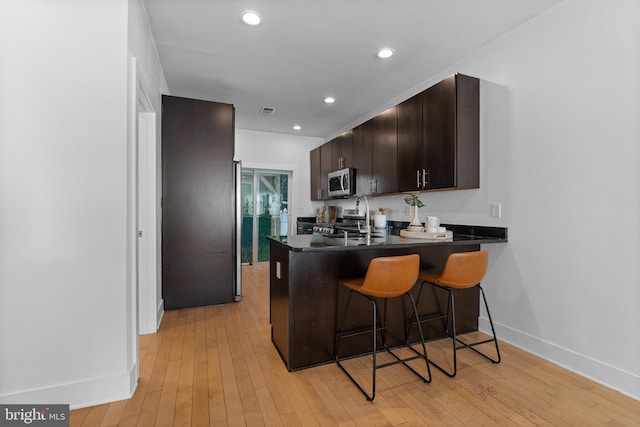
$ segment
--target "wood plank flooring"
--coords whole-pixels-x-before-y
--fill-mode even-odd
[[[369,403],[336,365],[331,364],[292,373],[287,372],[270,339],[269,311],[268,264],[243,267],[244,296],[241,302],[230,305],[166,312],[159,331],[155,334],[140,337],[140,377],[137,390],[132,399],[70,411],[70,426],[327,426],[473,426],[477,425],[568,426],[640,426],[640,402],[563,369],[511,346],[501,342],[502,364],[494,365],[467,350],[459,352],[458,376],[452,380],[433,368],[433,382],[425,384],[399,364],[379,371],[376,400]],[[441,357],[444,350],[436,343],[428,343],[431,358]]]

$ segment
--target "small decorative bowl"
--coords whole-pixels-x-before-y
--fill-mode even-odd
[[[413,232],[421,232],[423,231],[423,227],[421,226],[409,225],[408,227],[407,225],[407,230]]]

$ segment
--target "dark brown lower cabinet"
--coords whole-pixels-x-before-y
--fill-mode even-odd
[[[163,95],[162,108],[162,285],[165,308],[169,310],[173,309],[229,303],[234,301],[235,273],[234,231],[235,227],[234,202],[234,109],[232,105]]]

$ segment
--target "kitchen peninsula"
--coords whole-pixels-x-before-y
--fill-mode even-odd
[[[375,257],[403,255],[413,253],[420,254],[420,270],[433,271],[442,269],[449,253],[480,250],[480,244],[507,243],[507,229],[496,227],[445,225],[447,229],[453,231],[453,238],[439,241],[406,238],[392,232],[373,235],[369,243],[362,237],[327,236],[318,234],[270,237],[270,317],[272,340],[289,371],[301,369],[333,361],[336,326],[343,311],[347,292],[338,285],[338,280],[364,276],[370,260]],[[456,299],[464,309],[458,311],[457,324],[458,333],[478,330],[479,292],[475,289],[464,292]],[[387,332],[387,343],[392,346],[404,342],[405,325],[410,319],[410,312],[404,301],[389,302],[389,310],[404,312],[404,321],[398,316],[391,316]],[[363,326],[370,322],[370,305],[363,299],[356,298],[352,302],[352,311],[349,317],[354,324],[345,327]],[[446,296],[430,292],[421,298],[419,310],[420,314],[438,312],[441,307],[446,308]],[[371,338],[364,336],[344,343],[342,347],[346,354],[359,354],[369,351]],[[424,325],[427,340],[439,337],[445,332],[439,322],[429,322]],[[417,294],[419,287],[415,286],[411,293]]]

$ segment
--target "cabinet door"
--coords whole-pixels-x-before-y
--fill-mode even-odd
[[[460,74],[456,76],[456,159],[457,163],[456,176],[456,186],[459,188],[479,188],[479,91],[480,81],[476,78]]]
[[[373,184],[372,193],[377,194],[393,193],[398,191],[397,168],[397,107],[393,107],[373,118],[372,145],[372,170]]]
[[[162,98],[162,290],[166,310],[229,303],[233,302],[235,266],[234,235],[235,224],[234,205],[235,196],[233,180],[234,174],[233,156],[234,150],[234,109],[232,105],[168,96]]]
[[[455,152],[455,76],[451,76],[424,91],[423,110],[423,119],[424,165],[427,174],[426,185],[427,189],[435,189],[455,187]]]
[[[318,201],[322,200],[321,185],[321,151],[319,147],[310,152],[310,195],[312,201]]]
[[[354,166],[352,161],[353,155],[352,151],[353,149],[353,131],[350,130],[346,132],[330,141],[331,145],[332,159],[332,170],[337,170]]]
[[[326,200],[330,199],[328,192],[328,173],[332,171],[332,156],[331,143],[324,143],[320,148],[320,161],[321,167],[320,180],[321,196],[321,200]]]
[[[457,74],[438,83],[424,92],[423,111],[423,122],[424,166],[427,172],[427,189],[462,188],[479,188],[479,80],[473,77]]]
[[[398,191],[414,191],[423,189],[423,143],[422,92],[398,105]]]
[[[356,193],[366,195],[371,194],[372,165],[373,139],[372,135],[373,123],[371,119],[353,129],[353,165],[356,175]]]

